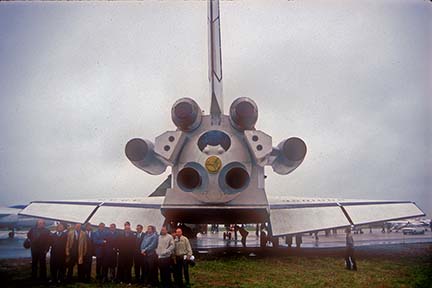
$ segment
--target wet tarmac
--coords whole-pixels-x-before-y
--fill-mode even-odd
[[[369,229],[364,229],[362,234],[353,234],[356,246],[384,245],[389,244],[428,243],[432,243],[432,233],[426,230],[425,234],[415,235],[405,235],[401,232],[382,233],[380,229],[373,229],[371,234]],[[332,234],[325,236],[324,232],[318,233],[318,242],[313,235],[303,234],[302,241],[301,247],[306,248],[322,248],[345,247],[345,235],[341,230],[336,234]],[[239,234],[237,240],[223,240],[223,232],[216,233],[198,234],[198,238],[192,241],[192,245],[197,249],[205,249],[229,247],[243,247],[240,241],[241,237]],[[259,237],[256,236],[255,231],[250,231],[246,243],[246,247],[259,247]],[[279,245],[282,247],[288,247],[283,237],[279,239]],[[293,246],[295,246],[295,239],[293,239]]]
[[[383,246],[395,244],[424,243],[432,243],[432,234],[429,230],[423,235],[404,235],[400,232],[382,233],[380,229],[374,229],[370,234],[369,229],[365,229],[363,234],[353,234],[356,247],[371,246]],[[8,239],[8,231],[0,231],[0,259],[8,259],[27,258],[31,256],[29,250],[23,248],[23,243],[26,237],[26,231],[17,231],[14,239]],[[226,247],[231,248],[242,248],[239,234],[237,240],[223,240],[223,231],[217,233],[199,234],[197,238],[191,241],[194,249],[204,253],[210,249],[218,249]],[[305,234],[302,238],[303,242],[301,248],[340,248],[345,246],[345,234],[338,230],[338,234],[332,234],[325,236],[323,232],[318,234],[319,239],[316,241],[314,235]],[[259,238],[255,235],[255,231],[250,231],[245,245],[250,248],[254,248],[259,247]],[[280,238],[279,243],[281,248],[286,247],[285,238]],[[295,239],[293,244],[295,246]]]
[[[12,239],[8,238],[8,231],[0,231],[0,259],[9,259],[11,258],[15,259],[22,258],[27,258],[31,257],[30,250],[23,247],[23,243],[26,237],[26,231],[20,231],[15,233],[15,237]]]

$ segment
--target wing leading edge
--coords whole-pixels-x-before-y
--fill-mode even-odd
[[[116,224],[117,228],[121,229],[126,221],[129,221],[134,228],[136,224],[149,225],[153,225],[159,228],[162,226],[165,219],[160,212],[161,205],[163,201],[163,197],[153,197],[151,198],[119,199],[84,201],[35,201],[31,203],[18,214],[21,215],[60,221],[75,223],[89,223],[93,225],[98,225],[101,221],[107,225],[112,223]]]
[[[384,201],[362,200],[327,199],[307,198],[290,198],[280,199],[269,199],[270,205],[270,224],[273,236],[280,236],[324,230],[329,229],[347,227],[354,224],[356,226],[394,220],[425,216],[424,212],[413,202],[407,201]]]
[[[355,226],[416,217],[425,216],[424,212],[413,202],[407,201],[383,201],[361,200],[303,198],[273,199],[269,198],[269,219],[272,236],[280,236],[311,232],[329,229],[347,227],[351,225]],[[138,224],[161,227],[166,219],[161,213],[161,208],[164,197],[148,197],[144,198],[99,200],[89,201],[35,201],[22,210],[19,215],[41,218],[74,223],[84,223],[88,222],[93,225],[98,225],[101,221],[106,224],[115,223],[117,227],[121,229],[126,221],[131,222],[133,228]]]

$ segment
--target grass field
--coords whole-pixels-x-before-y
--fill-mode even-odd
[[[351,287],[432,287],[432,244],[411,244],[400,247],[393,247],[389,248],[385,246],[375,248],[361,249],[356,252],[359,270],[355,272],[344,269],[343,250],[321,252],[317,250],[287,252],[287,249],[273,251],[257,252],[257,257],[248,257],[249,251],[213,254],[198,257],[197,265],[190,269],[192,287]],[[22,287],[37,286],[27,280],[30,273],[30,259],[0,261],[0,287]],[[96,283],[84,284],[79,283],[67,285],[62,287],[102,287]],[[124,285],[119,285],[110,284],[103,287],[127,287]],[[43,288],[47,285],[38,285]],[[136,284],[131,287],[140,287]]]

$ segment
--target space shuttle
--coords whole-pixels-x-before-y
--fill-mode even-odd
[[[64,201],[33,201],[19,214],[74,223],[90,223],[96,226],[99,222],[116,223],[119,228],[126,221],[130,221],[133,226],[137,224],[161,226],[165,223],[218,224],[267,223],[272,236],[280,236],[367,224],[423,216],[423,211],[412,201],[355,200],[349,199],[284,197],[269,198],[265,189],[265,166],[271,166],[275,173],[283,175],[290,174],[307,158],[307,146],[301,138],[294,136],[275,142],[270,135],[255,128],[258,117],[258,105],[248,97],[239,97],[231,103],[228,113],[224,113],[222,81],[222,66],[219,0],[208,0],[209,80],[211,103],[208,115],[204,112],[195,99],[183,98],[176,100],[171,109],[171,118],[174,125],[173,129],[162,133],[152,141],[141,137],[130,139],[125,146],[125,156],[136,167],[151,175],[160,175],[170,167],[171,175],[148,197],[137,198]]]

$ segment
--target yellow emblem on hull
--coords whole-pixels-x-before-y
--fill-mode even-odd
[[[205,166],[209,173],[217,173],[220,169],[222,165],[222,161],[218,157],[213,155],[213,156],[208,157],[205,162]]]

